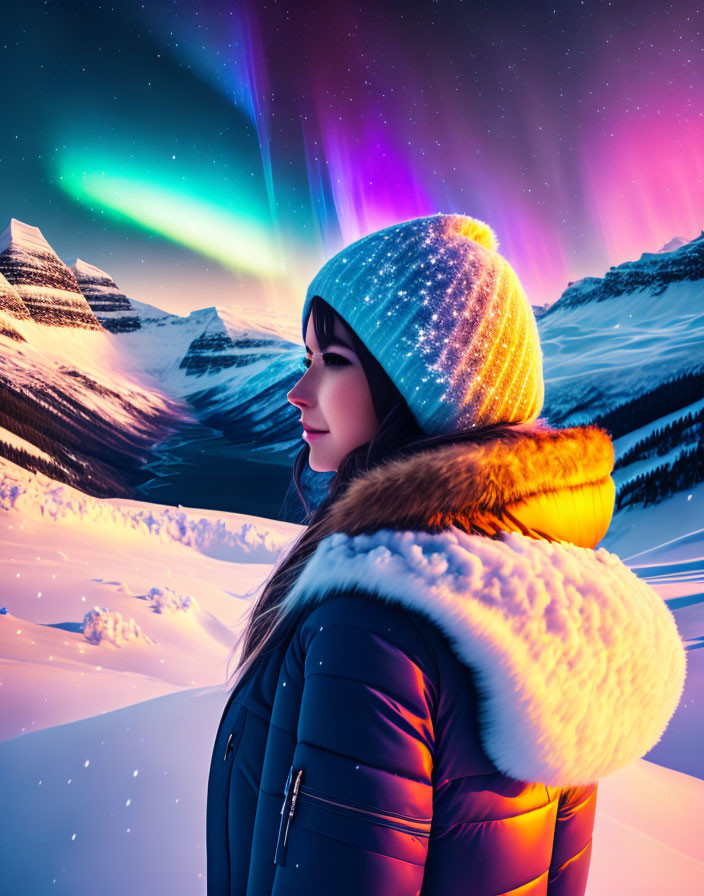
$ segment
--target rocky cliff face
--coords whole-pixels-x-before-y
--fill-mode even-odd
[[[190,376],[201,376],[205,374],[211,374],[234,367],[247,367],[269,360],[280,352],[282,340],[254,330],[247,332],[227,326],[227,321],[215,307],[193,313],[189,316],[196,325],[196,318],[201,318],[200,323],[202,330],[190,344],[179,366]]]
[[[17,292],[4,276],[0,272],[0,310],[7,316],[20,320],[27,320],[31,319],[29,312]]]
[[[0,272],[12,286],[31,318],[43,325],[97,330],[101,329],[100,324],[81,291],[73,272],[65,265],[46,241],[38,228],[23,223],[13,218],[0,236]],[[9,314],[14,311],[6,305]],[[15,304],[14,313],[19,311]]]
[[[704,281],[704,230],[699,237],[683,245],[679,239],[671,240],[660,253],[643,253],[639,260],[612,267],[603,278],[587,277],[571,283],[559,299],[543,313],[542,318],[560,311],[589,303],[597,303],[625,294],[647,290],[654,296],[659,296],[673,283]]]
[[[77,258],[70,268],[76,279],[81,291],[101,325],[111,333],[128,332],[140,329],[141,323],[138,315],[127,297],[121,292],[112,278],[102,270]]]
[[[30,315],[17,293],[3,275],[0,273],[0,334],[19,342],[25,341],[24,337],[19,331],[14,322],[18,320],[30,320]]]

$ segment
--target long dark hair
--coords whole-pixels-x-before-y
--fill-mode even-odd
[[[293,469],[293,480],[306,514],[304,529],[281,562],[269,575],[228,660],[228,668],[242,642],[242,649],[238,663],[227,684],[233,690],[241,684],[259,657],[273,650],[290,631],[295,620],[291,619],[283,627],[282,602],[321,540],[330,533],[326,525],[329,508],[344,492],[355,477],[390,459],[434,446],[459,441],[479,442],[494,437],[500,432],[510,438],[511,424],[501,424],[480,428],[473,428],[445,435],[428,436],[420,429],[403,397],[379,363],[352,329],[321,297],[315,296],[310,304],[316,338],[321,350],[325,350],[334,340],[335,319],[339,319],[357,354],[368,381],[379,428],[371,441],[353,449],[344,457],[329,484],[327,495],[317,508],[310,508],[301,485],[301,477],[309,459],[309,444],[305,443],[295,459]]]

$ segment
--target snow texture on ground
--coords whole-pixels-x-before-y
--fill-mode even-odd
[[[104,895],[153,892],[187,896],[205,893],[205,808],[208,767],[215,733],[225,699],[226,662],[246,614],[277,557],[297,536],[300,527],[255,517],[113,499],[99,500],[0,460],[0,611],[0,718],[0,787],[6,824],[0,826],[1,896],[51,893],[87,896],[98,887]],[[704,484],[650,508],[630,508],[617,516],[602,545],[620,556],[667,600],[688,647],[688,676],[683,699],[662,741],[646,757],[601,780],[588,896],[636,892],[642,895],[695,893],[704,873],[704,853],[698,833],[704,806],[701,701],[704,685],[704,542]],[[83,629],[84,617],[97,607],[136,625],[153,643],[143,639],[91,642]]]
[[[97,499],[0,459],[0,572],[2,584],[0,623],[0,740],[94,715],[184,688],[224,683],[228,658],[252,596],[267,576],[276,557],[300,531],[298,526],[235,514],[224,514],[129,501]],[[98,608],[100,616],[83,631],[84,617]],[[131,638],[129,632],[141,631],[145,637]]]
[[[93,894],[98,886],[103,896],[152,893],[191,896],[205,893],[205,812],[208,772],[212,743],[226,695],[220,687],[189,690],[0,743],[0,779],[6,814],[14,821],[0,832],[0,866],[3,870],[3,896]],[[641,896],[681,896],[699,891],[704,862],[698,823],[704,806],[704,782],[640,759],[600,782],[592,859],[587,896],[637,893]]]

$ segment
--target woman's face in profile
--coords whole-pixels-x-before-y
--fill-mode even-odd
[[[308,368],[287,396],[288,400],[300,410],[304,428],[303,437],[310,445],[309,465],[315,472],[335,472],[345,455],[353,449],[371,440],[379,426],[375,413],[367,379],[358,357],[339,319],[335,320],[333,341],[322,350],[317,342],[311,314],[306,327],[306,358],[303,363]]]

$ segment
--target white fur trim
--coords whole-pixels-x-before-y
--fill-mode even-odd
[[[285,600],[286,610],[303,602],[317,603],[333,591],[357,588],[424,613],[448,636],[459,658],[473,670],[481,696],[480,727],[484,748],[499,770],[512,777],[562,787],[590,783],[642,756],[659,741],[680,699],[685,682],[686,655],[672,614],[660,596],[627,568],[617,556],[603,549],[594,550],[507,533],[498,540],[470,535],[454,527],[439,534],[383,529],[372,534],[351,536],[338,532],[322,540]]]

